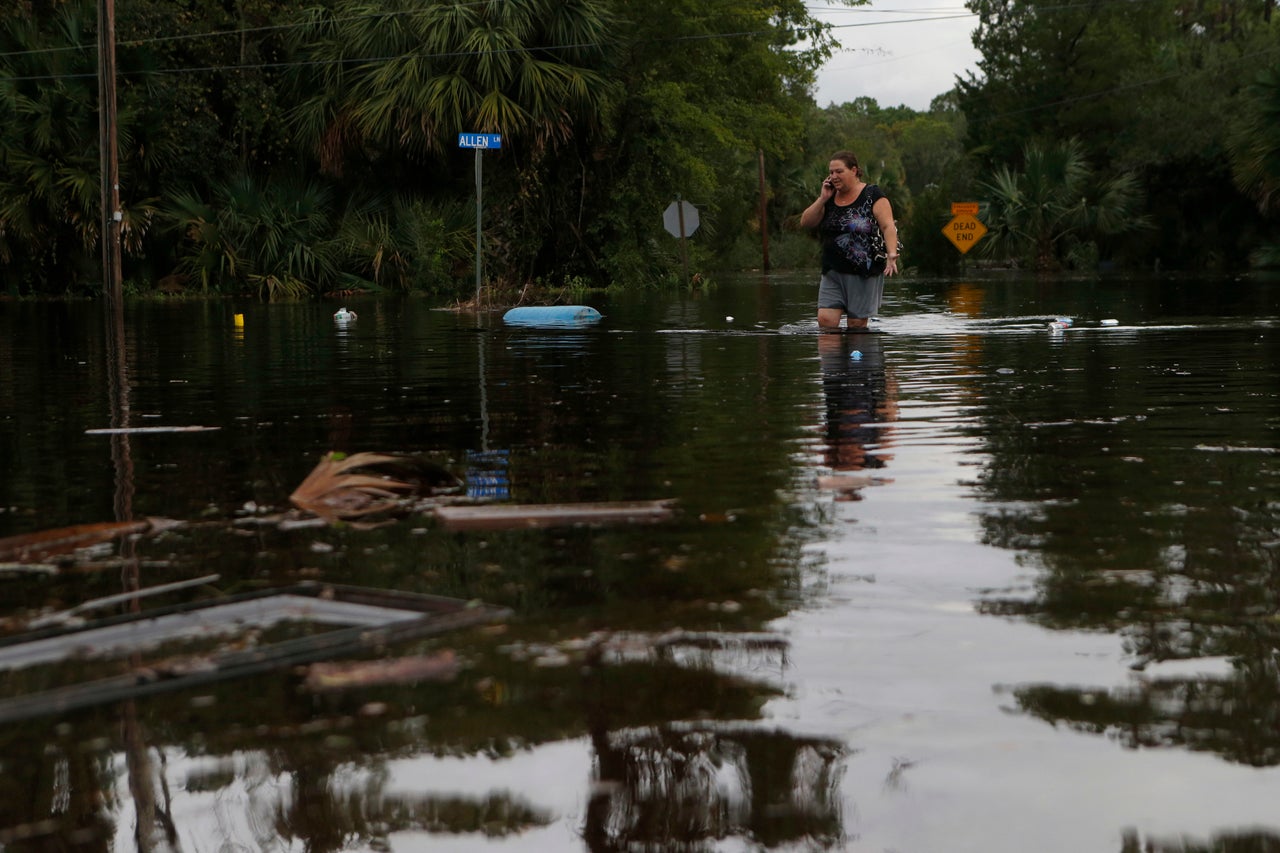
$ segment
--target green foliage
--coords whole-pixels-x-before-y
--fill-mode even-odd
[[[338,207],[332,189],[316,180],[286,179],[259,181],[243,176],[213,188],[208,202],[190,191],[174,193],[164,211],[164,220],[180,238],[178,272],[205,290],[253,291],[270,300],[348,289],[417,291],[439,293],[456,291],[458,265],[473,258],[472,231],[458,205],[437,205],[403,196],[373,196]]]
[[[978,16],[979,71],[921,112],[860,97],[819,110],[810,96],[815,72],[836,44],[802,0],[526,0],[473,4],[426,0],[326,0],[304,9],[283,0],[192,3],[131,0],[117,12],[119,135],[126,277],[147,282],[179,268],[208,289],[254,290],[270,298],[352,287],[451,294],[468,293],[474,241],[473,157],[453,144],[459,131],[500,131],[504,148],[485,154],[485,267],[493,284],[513,293],[534,280],[637,286],[684,281],[680,244],[663,229],[661,211],[678,196],[697,204],[702,224],[688,246],[692,271],[759,262],[762,227],[769,230],[774,265],[812,264],[812,243],[793,229],[797,215],[813,200],[831,152],[851,148],[891,198],[910,268],[951,273],[962,259],[940,233],[953,201],[979,200],[978,174],[987,175],[988,209],[1005,217],[979,246],[1042,266],[1090,266],[1096,258],[1169,268],[1236,264],[1276,238],[1277,35],[1264,0],[1146,0],[1141,4],[1065,5],[1048,0],[967,0]],[[11,291],[96,288],[100,221],[94,0],[31,0],[0,10],[0,262]],[[1086,178],[1049,158],[1029,163],[1027,141],[1074,139]],[[1270,63],[1269,76],[1246,91],[1250,68]],[[1130,227],[1152,210],[1160,227],[1137,232]],[[157,198],[167,198],[163,229],[153,227]],[[760,162],[768,185],[761,217]]]
[[[176,193],[164,216],[184,237],[184,250],[178,267],[184,275],[200,282],[202,289],[249,289],[269,300],[297,297],[334,288],[339,279],[339,255],[342,245],[331,234],[332,205],[329,190],[313,182],[275,181],[261,185],[245,175],[215,187],[208,203],[189,193]]]
[[[980,21],[973,40],[982,54],[977,71],[959,85],[958,100],[968,119],[970,146],[982,157],[985,170],[1019,162],[1020,149],[1028,139],[1078,139],[1090,161],[1137,177],[1160,220],[1158,228],[1121,248],[1131,260],[1150,264],[1159,259],[1167,267],[1198,268],[1219,259],[1243,258],[1261,226],[1260,219],[1223,180],[1226,143],[1236,127],[1252,113],[1242,88],[1259,62],[1273,62],[1279,18],[1270,14],[1271,0],[1207,0],[1193,4],[1177,0],[1146,0],[1142,3],[1064,4],[1048,0],[1008,3],[998,0],[967,0]],[[1205,216],[1205,205],[1214,207],[1213,216]]]
[[[678,247],[662,226],[661,212],[678,196],[698,205],[703,223],[690,248],[717,256],[731,249],[742,232],[759,226],[759,158],[763,152],[768,174],[784,173],[793,166],[812,104],[808,91],[815,70],[832,48],[828,31],[811,16],[803,3],[745,4],[731,0],[681,0],[675,3],[643,0],[621,4],[611,72],[620,84],[608,110],[601,141],[590,153],[599,160],[585,186],[584,243],[597,248],[595,258],[613,280],[636,283],[680,273]],[[789,199],[774,198],[772,210],[790,213]]]
[[[0,258],[11,281],[19,278],[33,285],[43,270],[70,289],[93,276],[93,258],[101,216],[98,191],[96,87],[92,75],[94,54],[81,46],[92,40],[84,7],[67,6],[50,13],[51,25],[41,29],[33,18],[19,15],[0,30]]]
[[[1064,244],[1074,246],[1076,263],[1087,256],[1079,245],[1097,236],[1117,235],[1147,227],[1150,223],[1140,214],[1141,190],[1133,175],[1125,174],[1108,179],[1097,179],[1085,157],[1082,145],[1075,139],[1053,144],[1028,144],[1023,151],[1023,170],[1014,172],[1007,164],[998,168],[989,181],[979,185],[985,197],[983,221],[990,231],[977,249],[988,257],[1023,259],[1041,272],[1057,267],[1065,259]]]
[[[608,83],[596,69],[608,42],[611,15],[600,0],[515,0],[485,4],[408,3],[397,0],[341,0],[330,9],[315,6],[290,34],[290,50],[296,62],[293,87],[303,97],[289,119],[301,142],[313,151],[327,173],[341,175],[350,157],[392,153],[422,159],[451,150],[459,132],[494,132],[535,149],[570,139],[577,124],[599,112]]]
[[[56,282],[69,286],[99,281],[100,171],[95,0],[65,2],[14,9],[0,20],[0,210],[0,255],[12,275],[23,277],[37,290]],[[263,0],[238,2],[236,16],[224,13],[219,4],[175,9],[167,0],[137,0],[120,6],[116,28],[118,157],[123,218],[122,236],[126,262],[135,266],[161,248],[150,231],[157,197],[177,183],[207,183],[234,172],[247,158],[237,159],[226,140],[249,140],[242,126],[247,100],[267,107],[272,91],[261,73],[236,68],[262,58],[256,38],[242,33],[233,38],[174,38],[175,34],[267,21],[279,7]],[[254,90],[228,100],[236,85],[256,76]],[[273,117],[268,109],[257,124],[256,139],[266,136]],[[215,79],[217,67],[230,67],[237,80]]]
[[[117,4],[117,54],[119,98],[134,112],[131,133],[138,137],[138,180],[145,178],[148,194],[156,195],[176,183],[206,185],[236,173],[269,170],[291,159],[292,145],[280,130],[289,93],[279,85],[279,64],[284,58],[281,39],[297,5],[279,0],[237,0],[233,2],[175,4],[170,0],[133,0]],[[95,0],[87,0],[88,9],[96,6]]]
[[[1232,143],[1232,157],[1236,181],[1240,188],[1257,202],[1259,208],[1265,212],[1276,212],[1280,201],[1280,65],[1276,65],[1262,73],[1248,89],[1248,102],[1247,118]]]
[[[1263,71],[1247,91],[1246,120],[1232,142],[1232,162],[1236,185],[1256,204],[1259,211],[1268,218],[1265,242],[1252,253],[1250,260],[1254,266],[1265,268],[1280,268],[1280,64]]]
[[[964,258],[944,235],[943,229],[951,218],[950,207],[954,201],[971,200],[972,193],[959,182],[948,180],[943,183],[930,185],[914,197],[910,217],[900,218],[899,232],[904,268],[928,274],[950,274],[959,271]]]
[[[474,223],[462,205],[454,203],[434,203],[398,195],[389,201],[381,197],[347,207],[337,229],[337,238],[348,261],[343,265],[367,287],[430,293],[456,293],[459,285],[458,268],[474,260]]]

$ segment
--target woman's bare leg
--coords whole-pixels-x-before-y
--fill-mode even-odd
[[[840,325],[840,321],[844,313],[843,309],[837,308],[819,308],[817,316],[818,325],[820,329],[828,331],[838,329]]]

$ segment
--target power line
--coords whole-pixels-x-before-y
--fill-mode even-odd
[[[208,66],[186,66],[137,72],[138,76],[186,73],[238,72],[298,67],[343,65],[385,62],[412,57],[440,59],[502,55],[510,53],[602,49],[605,45],[596,41],[566,45],[508,48],[480,51],[453,51],[425,54],[412,52],[385,56],[319,60],[299,60]],[[186,34],[125,41],[120,44],[136,47],[165,42],[219,38],[295,29],[311,26],[311,21],[193,34]],[[1010,115],[1032,112],[1105,96],[1118,92],[1156,84],[1183,75],[1181,71],[1041,104],[1001,114]],[[831,29],[841,29],[921,23],[975,17],[977,13],[967,12],[913,18],[825,25]],[[651,41],[675,43],[750,37],[771,34],[775,30],[743,30],[670,37]],[[1096,0],[1090,3],[1073,3],[1032,7],[1037,12],[1097,7],[1098,3],[1131,5],[1144,0]],[[0,78],[9,82],[94,78],[96,73],[50,74]],[[62,51],[87,51],[91,46],[80,45],[0,53],[0,59]],[[329,20],[326,24],[413,14],[419,10],[404,10],[392,12],[378,12]],[[921,10],[881,10],[825,7],[822,11],[884,14],[895,13],[912,14]],[[1271,48],[1239,57],[1232,62],[1240,62],[1274,53],[1280,48]],[[487,5],[490,0],[458,4],[453,8]]]
[[[300,21],[290,23],[235,29],[121,40],[117,46],[138,47],[172,42],[205,40],[294,30],[312,26],[312,22]],[[703,41],[708,40],[759,36],[773,34],[775,30],[758,30],[726,31],[686,36],[678,36],[652,41],[657,42]],[[970,17],[976,13],[959,13],[898,20],[841,24],[827,23],[827,27],[832,29],[905,24]],[[82,44],[18,51],[0,52],[0,59],[60,52],[83,52],[92,50],[95,46]],[[325,25],[381,18],[390,18],[421,13],[420,9],[369,13],[325,20]],[[565,46],[529,48],[531,50],[543,50],[603,48],[602,42]],[[82,75],[43,75],[8,79],[25,81],[65,76],[72,78]],[[478,0],[474,2],[458,4],[450,8],[464,8],[488,5],[492,0]],[[223,68],[241,68],[272,67],[279,64],[258,66],[219,66]],[[504,51],[472,51],[470,55],[488,55]],[[918,14],[918,10],[900,10],[904,14]],[[381,61],[388,57],[373,57],[365,61]],[[874,10],[878,14],[888,14],[889,10]],[[200,71],[209,69],[193,68],[188,70]],[[840,11],[874,11],[849,9]],[[299,66],[313,63],[300,61]],[[461,53],[448,55],[468,55]]]
[[[844,24],[830,24],[831,29],[843,29],[902,24],[941,21],[952,20],[969,17],[974,17],[976,13],[959,13],[961,14],[938,15],[923,17],[882,21],[872,21]]]

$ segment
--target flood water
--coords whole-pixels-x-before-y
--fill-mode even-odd
[[[0,303],[0,538],[84,525],[137,521],[137,529],[40,565],[11,555],[0,571],[0,618],[11,636],[84,602],[171,583],[174,591],[103,607],[94,616],[316,582],[437,595],[510,609],[499,621],[324,660],[454,659],[454,677],[315,689],[304,663],[63,710],[55,704],[0,725],[0,846],[7,850],[360,851],[850,850],[861,851],[1264,851],[1280,846],[1280,282],[1179,279],[892,281],[875,334],[817,335],[812,275],[726,278],[715,291],[588,299],[604,320],[584,330],[505,328],[500,314],[454,314],[415,300],[353,300],[357,322],[335,326],[336,303],[131,302],[116,326],[97,303]],[[669,519],[497,530],[452,530],[422,506],[378,526],[303,523],[288,499],[326,452],[416,454],[459,476],[479,505],[671,501]],[[49,663],[4,665],[0,704],[149,667],[150,680],[174,673],[153,649],[116,658],[80,647]],[[238,622],[213,650],[261,641]],[[109,358],[108,341],[123,332],[124,359]]]

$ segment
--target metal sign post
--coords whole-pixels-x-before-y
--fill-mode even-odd
[[[699,228],[700,220],[697,208],[689,202],[682,200],[678,195],[676,200],[669,205],[664,212],[663,217],[666,230],[681,241],[681,253],[684,278],[686,285],[689,280],[687,249],[686,237],[694,233]]]
[[[460,133],[458,139],[458,147],[475,149],[476,216],[476,256],[475,267],[476,289],[475,300],[479,309],[482,281],[482,156],[484,149],[501,149],[501,134]]]

